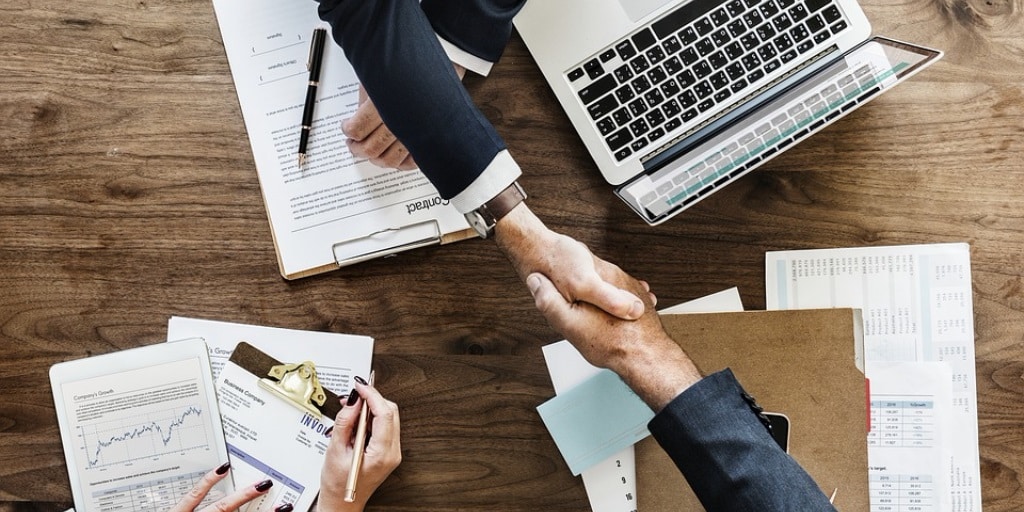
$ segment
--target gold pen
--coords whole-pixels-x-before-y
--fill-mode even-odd
[[[346,485],[344,501],[351,503],[355,501],[357,480],[361,467],[365,450],[368,418],[369,414],[368,405],[364,396],[363,399],[358,419],[354,441],[352,462]],[[368,385],[373,387],[374,381],[375,373],[371,370],[368,381]]]

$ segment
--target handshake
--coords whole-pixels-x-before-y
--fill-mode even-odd
[[[702,378],[698,369],[676,342],[665,331],[655,309],[657,299],[646,282],[633,278],[617,266],[594,255],[584,244],[548,228],[522,203],[500,221],[496,228],[496,241],[534,297],[535,305],[551,326],[565,337],[591,364],[614,371],[656,412],[685,389]]]

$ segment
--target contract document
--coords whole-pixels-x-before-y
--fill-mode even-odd
[[[881,412],[895,416],[940,412],[944,408],[941,399],[907,396],[913,391],[927,395],[944,396],[931,382],[935,377],[918,377],[926,372],[904,373],[903,379],[878,374],[893,363],[943,362],[951,368],[946,382],[952,401],[949,431],[936,430],[937,436],[917,444],[887,442],[884,437],[869,441],[869,464],[876,468],[871,474],[872,512],[911,509],[874,498],[888,496],[886,482],[935,483],[927,489],[935,498],[913,506],[926,506],[913,510],[975,512],[982,511],[972,291],[968,244],[923,245],[772,252],[766,253],[766,294],[768,309],[794,309],[850,307],[863,309],[866,373],[871,382],[871,399]],[[917,458],[916,470],[883,471],[900,456]],[[939,466],[929,465],[938,449],[947,459]],[[916,499],[921,488],[913,487],[915,494],[901,499]],[[906,382],[917,382],[918,386],[908,386]]]
[[[358,106],[359,81],[341,50],[330,38],[324,52],[321,78],[306,163],[300,168],[297,155],[300,126],[308,79],[307,63],[313,29],[324,25],[317,16],[317,3],[310,0],[214,0],[213,3],[248,135],[276,247],[280,271],[285,278],[299,278],[403,250],[427,245],[452,242],[475,235],[462,215],[444,201],[421,172],[379,168],[350,154],[340,125],[351,116]]]

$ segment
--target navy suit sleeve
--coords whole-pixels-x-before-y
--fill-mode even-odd
[[[706,377],[679,395],[648,424],[649,430],[678,467],[705,508],[710,511],[831,511],[835,510],[818,486],[796,461],[778,446],[743,396],[744,392],[729,369]]]
[[[486,61],[495,62],[500,58],[511,34],[512,28],[512,20],[524,4],[526,0],[422,0],[421,5],[437,34],[463,50]]]
[[[341,47],[388,128],[402,141],[424,173],[445,199],[450,199],[470,185],[506,146],[491,124],[475,106],[459,79],[417,0],[319,0],[319,17],[331,25],[334,39]]]

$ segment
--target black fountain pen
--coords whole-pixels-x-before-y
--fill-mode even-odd
[[[298,164],[301,168],[305,162],[308,142],[313,122],[313,117],[321,71],[321,64],[324,51],[327,32],[325,28],[316,28],[313,33],[307,67],[309,71],[309,78],[303,112],[298,151]]]

